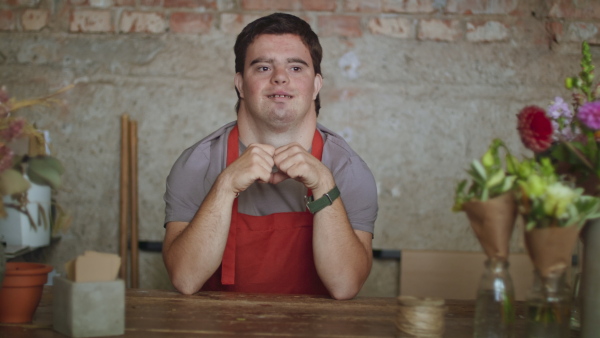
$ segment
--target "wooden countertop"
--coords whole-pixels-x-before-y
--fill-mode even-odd
[[[327,298],[301,295],[266,295],[213,292],[203,292],[190,296],[186,296],[170,291],[160,290],[126,289],[126,328],[124,337],[186,337],[190,336],[275,337],[413,337],[395,328],[398,306],[395,298],[359,298],[347,301],[338,301]],[[0,324],[0,337],[20,338],[25,337],[64,337],[61,334],[52,330],[52,288],[46,285],[40,305],[37,310],[32,323],[24,324]],[[460,338],[471,338],[473,333],[474,301],[447,300],[448,311],[445,317],[445,337]],[[524,337],[524,303],[517,302],[517,337]],[[578,337],[579,333],[572,330],[572,337]]]

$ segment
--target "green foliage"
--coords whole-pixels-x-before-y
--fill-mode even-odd
[[[580,62],[581,67],[581,71],[577,76],[570,77],[565,80],[565,87],[568,89],[578,89],[582,91],[585,95],[588,101],[594,101],[594,94],[592,91],[594,77],[593,72],[595,68],[592,63],[591,51],[588,43],[585,40],[582,44],[582,58]]]
[[[506,158],[507,166],[511,166],[514,159],[510,154],[502,141],[498,139],[494,139],[480,161],[475,159],[471,164],[470,168],[467,172],[471,178],[471,183],[468,189],[465,189],[469,181],[465,180],[458,183],[455,193],[455,202],[453,207],[453,211],[461,211],[464,203],[473,200],[485,201],[498,196],[505,192],[510,191],[513,187],[516,176],[508,174],[500,157],[499,148],[504,148],[506,152]]]
[[[37,156],[28,160],[27,171],[27,175],[31,181],[37,184],[50,186],[53,189],[59,189],[61,182],[61,176],[64,172],[64,168],[60,162],[56,158],[49,156]]]
[[[535,228],[577,226],[582,226],[587,219],[600,217],[600,198],[592,196],[583,195],[583,189],[575,187],[556,173],[550,158],[542,157],[537,159],[528,159],[516,164],[516,171],[517,178],[516,183],[518,187],[516,191],[519,211],[523,216],[526,223],[526,230]]]

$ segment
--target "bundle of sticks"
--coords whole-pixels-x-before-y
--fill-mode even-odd
[[[139,288],[138,247],[138,192],[137,141],[137,121],[128,119],[130,118],[126,113],[121,116],[121,159],[120,182],[120,213],[119,252],[121,259],[121,263],[119,275],[131,288]],[[131,268],[128,276],[128,238],[130,241],[130,248],[131,250],[130,263]]]

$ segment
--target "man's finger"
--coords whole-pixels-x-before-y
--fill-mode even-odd
[[[273,184],[277,184],[291,177],[289,177],[289,176],[280,171],[276,171],[278,172],[272,173],[270,178],[269,183]]]

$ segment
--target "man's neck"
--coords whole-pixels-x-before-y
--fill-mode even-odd
[[[264,124],[251,118],[240,109],[238,116],[238,120],[239,136],[242,143],[246,145],[256,143],[273,145],[276,148],[292,143],[297,142],[307,150],[312,146],[312,142],[316,126],[316,114],[309,117],[297,124],[291,124],[287,126],[281,126],[275,127]]]

